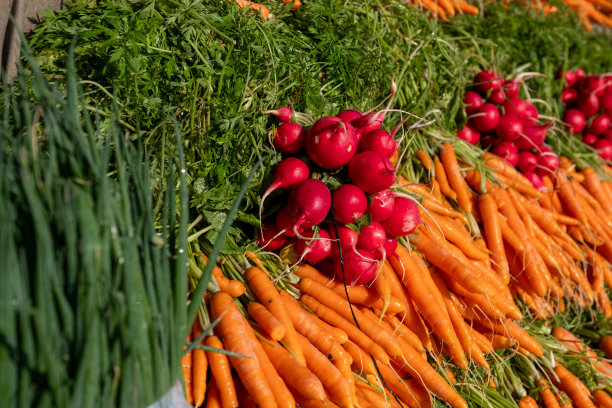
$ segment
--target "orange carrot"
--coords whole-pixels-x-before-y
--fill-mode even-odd
[[[580,204],[575,191],[574,191],[570,182],[563,171],[557,171],[557,180],[559,197],[562,201],[564,206],[572,217],[578,219],[582,225],[587,225],[587,219],[581,204]]]
[[[228,359],[226,354],[210,351],[206,351],[214,383],[219,385],[218,391],[222,408],[234,408],[238,407],[238,403],[235,386],[234,384]],[[209,347],[221,350],[223,349],[223,345],[220,339],[216,336],[212,335],[207,337],[205,340],[205,345]]]
[[[201,406],[204,402],[206,390],[207,378],[206,376],[208,368],[208,361],[205,350],[199,348],[195,348],[192,350],[193,366],[193,375],[192,379],[193,387],[193,394],[194,404],[196,408]],[[195,341],[203,332],[198,320],[197,318],[193,328],[193,337]]]
[[[214,320],[222,316],[214,330],[224,339],[224,349],[249,357],[247,358],[230,356],[230,361],[255,404],[261,407],[276,407],[275,398],[263,373],[252,346],[248,340],[247,330],[251,330],[245,319],[240,313],[231,296],[224,292],[216,292],[211,299],[211,312]]]
[[[564,391],[578,408],[596,408],[595,404],[591,401],[591,395],[587,387],[574,375],[562,365],[557,363],[557,364],[554,370],[559,379],[559,388]]]
[[[587,167],[581,171],[584,176],[584,185],[586,189],[591,195],[595,197],[597,201],[605,210],[607,214],[612,214],[612,203],[609,199],[599,178],[593,169],[589,167]]]
[[[594,364],[594,367],[599,371],[609,376],[612,376],[612,366],[602,361],[597,361],[598,357],[596,353],[582,342],[580,339],[567,330],[556,325],[551,332],[552,336],[569,348],[579,353],[584,354],[590,358],[588,359],[584,358],[583,361],[589,361]]]
[[[497,205],[490,193],[485,193],[479,197],[479,207],[483,221],[487,245],[491,253],[491,259],[493,268],[499,275],[505,284],[508,284],[510,280],[509,267],[504,248],[502,229],[499,220]]]
[[[459,170],[459,167],[453,146],[448,142],[443,144],[440,155],[443,166],[450,185],[456,194],[459,207],[464,211],[471,214],[473,211],[471,198],[471,194],[466,183]]]
[[[418,149],[416,153],[417,156],[423,165],[427,170],[430,170],[432,166],[432,162],[431,159],[427,153],[421,149]]]
[[[599,349],[603,351],[608,359],[612,359],[612,336],[610,335],[606,335],[601,338],[599,345]]]
[[[434,155],[434,160],[435,178],[440,188],[440,191],[446,196],[456,201],[457,197],[455,192],[449,184],[447,176],[444,167],[438,157]]]
[[[285,328],[280,321],[261,304],[257,302],[251,302],[247,308],[249,314],[261,327],[271,338],[277,341],[282,340],[286,332]]]
[[[540,387],[540,395],[546,408],[560,408],[559,404],[547,381],[544,379],[539,379],[536,384]]]
[[[381,308],[381,314],[380,319],[383,318],[391,302],[392,293],[391,292],[391,282],[388,277],[387,274],[379,273],[376,277],[373,283],[373,286],[376,292],[379,296],[383,303]],[[388,263],[388,260],[383,261]],[[379,268],[383,267],[381,264]]]
[[[286,332],[284,339],[288,347],[298,360],[303,364],[305,363],[304,357],[300,347],[300,343],[297,341],[295,329],[284,307],[278,291],[267,275],[260,268],[251,267],[246,272],[246,277],[252,290],[260,301],[282,324],[285,328]]]
[[[399,338],[403,339],[417,350],[420,351],[424,350],[424,346],[418,336],[411,330],[402,323],[396,316],[390,315],[386,315],[383,320],[388,323]]]
[[[213,377],[210,381],[208,388],[208,394],[206,400],[206,408],[223,408],[222,404],[219,390]],[[236,404],[237,407],[237,401]]]
[[[355,304],[380,309],[384,308],[384,303],[381,297],[374,289],[364,286],[347,286],[346,288],[351,304]],[[404,311],[406,307],[400,300],[391,295],[387,309],[389,313],[395,314]],[[339,295],[344,298],[346,298],[345,286],[342,283],[338,282],[339,283],[331,288]],[[383,280],[389,281],[387,274],[379,273],[378,280],[381,275],[384,275]],[[392,285],[390,281],[388,285]],[[389,286],[389,290],[391,290],[391,286]]]
[[[606,391],[599,389],[598,389],[593,392],[593,395],[598,403],[600,408],[612,408],[612,398]]]
[[[529,396],[525,396],[520,400],[518,404],[519,408],[539,408],[537,403],[533,398]]]
[[[186,398],[189,404],[193,405],[194,401],[193,394],[193,351],[191,351],[183,355],[181,359],[183,376],[184,377],[185,393]],[[192,335],[190,331],[186,342],[192,342]],[[186,349],[188,345],[184,345],[184,349]]]
[[[541,357],[543,354],[543,350],[539,342],[528,333],[516,324],[510,320],[498,321],[500,320],[488,320],[482,319],[478,322],[495,333],[506,336],[517,341],[519,345],[523,347],[537,357]]]
[[[477,15],[479,11],[479,9],[475,6],[468,3],[462,0],[452,0],[453,5],[456,10],[461,13],[464,13],[473,15]]]
[[[246,288],[243,283],[237,280],[233,280],[226,277],[218,266],[214,264],[212,274],[216,281],[221,291],[227,292],[229,294],[233,297],[237,297],[241,296],[246,292]],[[201,250],[198,254],[203,261],[204,265],[208,262],[209,259]]]
[[[512,166],[506,161],[500,157],[488,152],[483,155],[483,159],[488,167],[497,171],[498,177],[502,177],[504,179],[504,183],[515,188],[520,192],[535,198],[538,198],[543,194],[536,190],[529,180],[514,167]]]
[[[257,3],[247,0],[232,0],[240,7],[246,9],[251,9],[259,11],[261,15],[262,19],[266,20],[271,18],[271,16],[267,7],[261,4]]]

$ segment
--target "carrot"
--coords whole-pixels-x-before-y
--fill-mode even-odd
[[[455,12],[455,11],[452,4],[451,4],[450,0],[438,0],[438,1],[440,5],[445,11],[449,17],[453,15]]]
[[[523,243],[520,239],[508,224],[505,218],[500,214],[498,214],[498,219],[501,227],[503,240],[504,239],[515,251],[520,253],[525,251]]]
[[[430,170],[432,166],[432,162],[431,159],[427,153],[421,149],[418,149],[416,153],[417,156],[423,165],[427,170]]]
[[[540,395],[543,402],[546,408],[560,408],[559,404],[547,381],[544,379],[539,379],[536,383],[540,389]]]
[[[381,346],[388,355],[392,357],[401,355],[401,349],[396,340],[385,332],[380,330],[378,326],[366,319],[360,311],[355,309],[351,310],[350,304],[344,299],[328,288],[309,278],[302,278],[299,283],[299,287],[302,292],[316,298],[324,305],[334,310],[348,321],[357,320],[356,325],[376,343]]]
[[[479,11],[477,7],[470,4],[462,0],[453,0],[452,2],[455,9],[461,13],[464,13],[473,15],[477,15]]]
[[[379,392],[374,389],[370,384],[363,381],[357,381],[357,393],[363,397],[366,401],[374,407],[385,407],[390,405],[394,408],[398,406],[393,399],[387,401],[384,396]]]
[[[476,260],[488,260],[489,258],[487,253],[483,251],[472,241],[472,237],[464,227],[460,229],[448,218],[444,216],[435,216],[436,226],[431,226],[434,228],[440,228],[444,237],[461,249],[464,254],[469,258]]]
[[[420,406],[419,402],[406,381],[403,381],[399,375],[389,366],[379,364],[379,368],[385,383],[397,397],[411,408],[416,408]]]
[[[373,362],[369,354],[362,348],[354,342],[350,341],[342,345],[344,349],[351,357],[353,366],[357,369],[358,372],[362,372],[376,376],[377,372]]]
[[[383,320],[391,326],[398,337],[405,340],[409,344],[413,346],[416,350],[420,351],[424,350],[424,346],[418,336],[411,330],[402,323],[396,316],[390,315],[386,315]]]
[[[537,403],[533,398],[529,396],[525,396],[520,400],[518,404],[519,408],[539,408]]]
[[[434,156],[434,160],[435,178],[440,188],[440,191],[446,196],[456,201],[457,196],[449,184],[446,173],[441,161],[439,160],[437,156]]]
[[[570,182],[563,171],[558,171],[557,173],[558,193],[563,205],[567,210],[571,216],[579,220],[582,225],[587,225],[587,219],[582,206],[577,199],[576,192],[573,190]]]
[[[543,195],[537,189],[536,190],[529,180],[506,161],[500,157],[488,152],[483,155],[483,159],[488,167],[497,171],[497,176],[504,178],[504,183],[515,188],[522,193],[537,198],[541,197]]]
[[[485,335],[491,342],[492,345],[495,350],[503,349],[512,348],[516,345],[516,341],[505,336],[491,332],[487,332]]]
[[[277,341],[282,340],[284,337],[286,332],[285,328],[280,321],[261,304],[257,302],[251,302],[247,308],[249,314],[261,327],[271,338]]]
[[[252,290],[257,298],[282,324],[285,328],[286,332],[284,340],[291,351],[303,365],[305,362],[299,343],[296,338],[296,332],[290,318],[287,313],[279,294],[276,288],[267,275],[261,269],[254,267],[250,267],[246,272],[246,277]]]
[[[219,390],[213,377],[210,381],[208,388],[208,394],[206,400],[206,408],[223,408],[222,404]],[[237,407],[237,401],[236,404]]]
[[[598,389],[593,392],[593,395],[601,408],[612,408],[612,398],[606,391],[599,389]]]
[[[497,205],[490,193],[485,193],[479,197],[479,207],[483,221],[487,246],[491,253],[491,259],[493,268],[499,275],[505,284],[508,284],[510,280],[509,267],[503,244],[503,237],[502,230],[499,219]]]
[[[450,185],[457,197],[457,201],[461,209],[467,213],[473,213],[472,202],[470,198],[471,194],[465,181],[460,172],[459,167],[453,146],[449,142],[444,143],[440,153],[440,157]]]
[[[387,274],[379,273],[373,282],[373,286],[376,292],[379,296],[383,303],[381,309],[380,321],[383,318],[391,302],[391,296],[392,298],[391,289],[391,282],[389,279]],[[385,260],[380,262],[382,265],[382,262],[388,262]]]
[[[536,339],[516,324],[510,320],[499,321],[497,320],[488,320],[480,319],[478,322],[495,333],[506,336],[517,341],[519,345],[523,347],[537,357],[541,357],[543,354],[543,349]]]
[[[229,294],[233,297],[240,297],[246,292],[246,288],[243,283],[237,280],[233,280],[226,277],[223,273],[221,269],[215,264],[212,270],[212,274],[215,280],[221,291],[227,292]],[[204,265],[208,262],[209,259],[206,254],[200,251],[198,254],[203,261]]]
[[[247,9],[251,9],[259,11],[263,20],[267,20],[271,18],[272,18],[267,7],[261,4],[246,0],[233,0],[239,7]]]
[[[323,320],[345,331],[350,339],[365,350],[366,350],[380,360],[387,364],[389,363],[390,359],[382,347],[377,344],[370,338],[354,325],[349,321],[332,309],[322,304],[315,298],[306,294],[301,296],[301,301],[318,316]]]
[[[597,201],[602,208],[604,208],[605,212],[612,215],[612,203],[609,199],[599,178],[593,169],[589,167],[587,167],[581,171],[585,178],[584,185],[586,189]]]
[[[238,402],[234,383],[227,355],[221,353],[210,351],[206,351],[207,356],[213,379],[215,384],[219,385],[218,391],[222,408],[234,408],[238,407]],[[209,347],[221,350],[223,349],[223,345],[220,339],[216,336],[212,335],[207,337],[205,340],[205,345]]]
[[[305,399],[321,400],[325,399],[325,390],[320,380],[304,365],[292,354],[275,341],[271,339],[260,339],[260,343],[269,359],[280,376],[283,380]],[[296,340],[300,341],[297,333]]]
[[[360,286],[347,286],[346,288],[351,304],[354,304],[381,309],[385,306],[381,296],[374,290],[368,287],[358,285]],[[394,314],[404,311],[406,307],[404,303],[389,293],[391,295],[387,309],[388,312]],[[339,283],[331,288],[341,297],[346,298],[345,286],[341,283]],[[383,280],[389,281],[389,277],[385,274],[379,273],[377,280],[379,279],[381,275],[384,275]],[[391,282],[389,282],[389,290],[391,290]]]
[[[555,395],[555,396],[561,408],[573,408],[573,405],[571,399],[562,391],[556,394]]]
[[[602,361],[597,361],[598,357],[596,353],[582,342],[581,340],[570,332],[563,328],[556,325],[551,332],[552,336],[569,348],[581,354],[586,354],[590,359],[585,358],[581,360],[593,363],[595,368],[599,371],[609,376],[612,376],[612,366]]]
[[[595,404],[591,401],[591,396],[587,387],[574,375],[562,365],[557,363],[557,364],[554,370],[559,379],[558,387],[564,391],[578,408],[596,408]]]
[[[430,238],[424,235],[416,236],[412,235],[410,238],[411,242],[414,243],[418,250],[425,255],[426,259],[440,270],[449,278],[455,280],[468,290],[477,293],[485,293],[485,288],[479,279],[474,279],[478,274],[471,268],[463,263],[458,258],[436,243]]]
[[[238,397],[239,406],[242,408],[258,408],[253,399],[246,389],[240,378],[236,376],[234,380]]]
[[[422,206],[429,211],[455,219],[461,220],[465,224],[463,225],[469,226],[469,222],[466,216],[459,212],[454,210],[450,206],[446,206],[443,204],[430,197],[425,197],[421,202]]]
[[[207,378],[206,376],[208,368],[208,359],[205,350],[198,348],[192,349],[193,375],[192,381],[193,383],[193,394],[194,404],[196,408],[201,406],[204,402],[206,390]],[[197,318],[193,328],[193,337],[195,341],[202,333],[202,329]]]
[[[259,364],[252,346],[248,340],[248,331],[250,327],[239,311],[231,296],[224,292],[216,292],[211,299],[211,312],[214,320],[222,316],[214,330],[224,339],[224,349],[246,356],[251,358],[230,356],[230,361],[255,404],[261,407],[276,407],[275,398]]]
[[[330,395],[330,399],[341,406],[350,408],[354,407],[355,397],[351,390],[349,383],[342,375],[340,371],[318,350],[305,338],[298,334],[306,360],[308,369],[317,376],[323,385],[328,391]]]
[[[608,359],[612,359],[612,335],[606,335],[601,338],[601,339],[599,343],[599,349],[603,351]]]
[[[185,395],[187,400],[190,405],[193,405],[194,401],[193,394],[193,351],[185,354],[181,357],[182,370],[184,379],[185,391]],[[192,335],[190,331],[186,342],[192,342]],[[184,345],[184,349],[186,349],[188,345]]]
[[[397,256],[390,259],[393,268],[402,281],[419,310],[434,332],[446,345],[449,349],[449,354],[455,363],[461,368],[467,368],[467,360],[456,333],[451,322],[444,304],[440,305],[434,294],[432,289],[419,271],[421,269],[408,252],[402,245],[398,245],[396,252]]]
[[[298,269],[294,271],[295,275],[301,278],[308,277],[315,280],[320,283],[324,285],[336,286],[333,279],[325,275],[310,265],[305,263],[300,263]]]

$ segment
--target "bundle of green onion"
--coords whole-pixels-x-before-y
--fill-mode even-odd
[[[61,86],[49,83],[38,70],[32,56],[26,51],[32,73],[21,72],[18,83],[0,92],[0,285],[0,407],[145,407],[160,398],[179,378],[183,348],[191,324],[187,324],[187,193],[180,139],[177,134],[177,160],[167,166],[168,184],[159,216],[154,218],[149,166],[141,148],[129,141],[118,120],[108,118],[104,121],[88,113],[73,67],[73,56],[69,57],[67,74]],[[180,183],[180,197],[175,196],[177,176]]]

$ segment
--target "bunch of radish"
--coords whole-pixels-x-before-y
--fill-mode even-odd
[[[573,71],[558,72],[557,77],[565,82],[566,86],[561,95],[561,99],[566,108],[563,118],[568,130],[575,135],[581,135],[584,143],[590,145],[596,149],[604,160],[612,160],[612,74],[592,75],[586,76],[584,71],[579,68]]]
[[[380,128],[390,106],[382,110],[363,114],[355,110],[345,110],[334,116],[321,117],[308,128],[290,120],[296,117],[290,108],[284,107],[272,112],[281,120],[273,139],[273,146],[286,157],[276,167],[273,181],[263,196],[261,206],[270,193],[277,189],[284,189],[286,202],[279,211],[263,221],[257,244],[267,250],[280,251],[292,244],[300,259],[345,279],[347,284],[369,284],[377,275],[378,261],[395,253],[398,237],[411,234],[420,222],[418,207],[412,200],[390,191],[396,179],[396,169],[390,160],[397,156],[398,144],[393,133]],[[334,175],[333,191],[323,182],[330,173]],[[343,269],[339,260],[342,253]]]
[[[513,166],[518,168],[538,190],[543,185],[542,176],[556,170],[559,164],[559,158],[544,143],[549,125],[540,123],[538,110],[535,105],[519,96],[520,84],[527,75],[520,75],[513,79],[505,80],[498,74],[491,70],[483,70],[475,75],[473,87],[465,93],[463,101],[468,120],[465,126],[456,133],[458,137],[472,144],[480,144],[484,147],[490,148],[493,153],[503,158]]]

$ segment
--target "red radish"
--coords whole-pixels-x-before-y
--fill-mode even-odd
[[[301,258],[312,264],[315,264],[327,258],[331,254],[333,241],[332,241],[329,233],[324,229],[319,229],[319,234],[318,238],[314,237],[314,230],[305,231],[296,243],[296,250]]]
[[[273,140],[274,147],[279,151],[286,154],[297,154],[303,149],[305,140],[305,132],[302,126],[294,122],[284,122],[278,127]]]
[[[394,200],[394,208],[390,217],[382,221],[381,223],[389,236],[394,237],[405,236],[411,234],[417,227],[420,221],[420,217],[418,207],[412,200],[401,196],[396,196]]]
[[[518,98],[520,90],[519,83],[515,78],[514,80],[506,81],[502,87],[503,92],[504,90],[505,98]]]
[[[397,143],[393,135],[384,129],[375,129],[362,136],[358,146],[360,151],[377,151],[387,158],[391,158],[397,149]]]
[[[492,152],[506,160],[511,166],[516,167],[519,159],[518,154],[518,149],[513,143],[509,142],[502,142],[493,149]]]
[[[597,136],[601,134],[610,127],[611,123],[610,117],[605,114],[601,114],[593,119],[591,123],[587,128],[587,132]]]
[[[498,145],[501,141],[496,135],[492,134],[489,133],[482,136],[481,137],[480,142],[483,147],[493,147]]]
[[[524,117],[520,118],[524,121],[530,124],[531,125],[537,124],[538,115],[539,115],[537,108],[532,104],[528,102],[525,106]]]
[[[334,215],[339,222],[346,224],[354,222],[363,216],[367,208],[367,199],[363,190],[356,186],[351,184],[343,184],[333,192],[333,200]]]
[[[485,132],[494,129],[497,125],[500,117],[500,113],[496,106],[490,103],[486,103],[476,111],[471,119],[476,129],[481,132]]]
[[[603,94],[605,90],[606,84],[604,80],[601,76],[595,75],[589,75],[581,81],[580,88],[581,92],[591,95],[592,94],[599,97]]]
[[[372,220],[379,222],[384,220],[390,217],[393,211],[394,203],[394,197],[389,189],[386,189],[379,192],[373,194],[371,198],[371,203],[368,204],[367,212],[372,215]]]
[[[571,71],[562,72],[564,71],[558,71],[556,75],[557,80],[558,79],[563,78],[565,81],[568,87],[572,87],[576,82],[578,78],[575,72]]]
[[[289,216],[292,221],[292,225],[285,225],[286,230],[285,234],[291,236],[287,232],[296,231],[311,227],[318,224],[324,220],[328,213],[331,207],[331,193],[325,184],[319,180],[315,179],[306,179],[297,184],[292,190],[287,203],[284,209],[287,209]],[[284,229],[278,222],[278,214],[277,216],[277,228]]]
[[[352,110],[348,109],[350,110],[345,110],[339,113],[337,116],[342,121],[346,123],[350,123],[353,121],[358,119],[363,116],[362,113],[356,110]]]
[[[518,156],[518,166],[522,173],[528,172],[532,172],[536,170],[538,162],[537,157],[533,153],[526,151],[521,151]]]
[[[275,225],[279,232],[282,231],[285,236],[290,237],[294,237],[299,234],[305,229],[301,226],[295,226],[299,218],[294,209],[289,205],[285,205],[276,215],[275,221]]]
[[[476,92],[471,91],[467,91],[464,96],[463,101],[465,105],[465,111],[469,114],[471,114],[483,105],[484,101],[480,95]]]
[[[519,138],[521,133],[523,132],[523,126],[522,122],[518,117],[511,113],[506,113],[500,116],[499,121],[495,129],[498,136],[505,141],[511,142]]]
[[[538,166],[546,172],[554,172],[559,166],[559,157],[546,146],[542,146],[540,151],[538,155]]]
[[[583,137],[582,138],[582,142],[588,145],[593,145],[598,141],[598,137],[590,133],[585,133]]]
[[[504,104],[502,103],[506,100],[506,96],[503,90],[494,90],[496,91],[492,91],[491,95],[489,97],[489,101],[494,104],[499,105]]]
[[[336,260],[334,268],[335,275],[342,281],[351,286],[368,284],[375,279],[378,265],[375,256],[369,251],[360,249],[343,254],[344,274],[342,268],[342,264],[339,259]]]
[[[346,226],[342,225],[337,225],[339,239],[342,252],[344,253],[355,250],[358,241],[359,233]],[[334,230],[334,226],[331,222],[328,226],[329,233],[332,239],[336,240],[336,235]],[[332,247],[332,255],[335,255],[339,253],[338,246],[336,241],[334,241]]]
[[[522,133],[519,137],[515,142],[518,149],[523,150],[529,150],[537,148],[543,144],[545,140],[547,131],[549,125],[545,125],[541,126],[532,126],[524,127]]]
[[[514,113],[519,119],[524,120],[532,119],[538,117],[537,109],[532,104],[525,100],[524,100],[517,97],[508,99],[503,103],[503,108],[505,113]]]
[[[457,137],[473,145],[476,145],[480,140],[480,133],[472,128],[469,124],[469,123],[463,126],[463,128],[457,132]]]
[[[598,152],[600,156],[603,160],[609,161],[612,160],[612,141],[611,141],[607,139],[599,139],[593,146]]]
[[[608,89],[600,98],[600,104],[603,109],[609,112],[612,111],[612,89]]]
[[[387,238],[383,246],[377,249],[374,254],[379,260],[390,256],[394,254],[396,250],[398,243],[397,239],[392,237],[387,237]]]
[[[274,220],[270,219],[264,221],[262,228],[260,231],[257,241],[257,245],[262,248],[267,250],[274,251],[279,249],[285,244],[286,238],[275,225]]]
[[[607,130],[601,135],[601,138],[612,141],[612,128],[611,128]]]
[[[569,106],[570,106],[576,103],[578,99],[578,92],[573,88],[567,88],[562,91],[561,96],[561,101],[565,104]]]
[[[266,198],[274,191],[279,188],[288,188],[308,178],[310,174],[308,166],[302,160],[292,157],[288,157],[280,162],[275,171],[274,176],[274,180],[265,192],[262,197],[260,209],[260,219],[261,217],[261,209]]]
[[[564,114],[563,121],[567,123],[568,130],[574,134],[579,134],[583,131],[585,127],[586,119],[584,113],[577,109],[571,108],[566,110]]]
[[[293,116],[293,112],[291,108],[287,106],[282,106],[276,110],[271,110],[262,112],[265,114],[273,114],[282,122],[289,122]]]
[[[502,85],[503,80],[491,70],[483,70],[475,75],[474,80],[474,87],[476,91],[483,95],[487,93],[490,89],[494,91],[500,89]]]
[[[379,222],[373,221],[370,225],[366,225],[361,228],[359,235],[357,246],[358,248],[365,249],[370,251],[374,251],[385,244],[387,237],[386,232],[384,228]]]
[[[381,127],[386,115],[389,110],[392,103],[395,95],[397,91],[397,86],[392,79],[391,86],[391,93],[386,106],[383,110],[370,112],[365,114],[359,118],[350,123],[357,129],[358,138],[365,134],[366,134],[375,129],[379,129]]]
[[[319,166],[325,169],[334,169],[339,168],[347,164],[356,153],[358,145],[358,138],[355,129],[348,123],[339,122],[326,127],[317,132],[309,131],[306,135],[306,150],[310,158]]]
[[[356,154],[349,163],[348,170],[349,177],[352,182],[359,187],[366,193],[375,193],[389,188],[395,182],[395,170],[393,164],[385,157],[378,152],[370,151],[367,151]]]
[[[542,178],[537,173],[532,171],[527,171],[529,172],[523,172],[523,174],[531,183],[536,189],[541,190],[544,185]]]
[[[324,129],[342,121],[339,117],[335,116],[326,116],[320,118],[314,122],[312,126],[308,129],[308,133],[318,133]]]
[[[330,277],[334,276],[334,271],[336,260],[334,256],[333,251],[332,254],[327,258],[322,261],[318,262],[316,266],[317,270]],[[336,247],[335,246],[335,243],[333,243],[332,248]]]
[[[585,77],[585,73],[583,69],[581,68],[576,68],[574,72],[576,76],[576,82],[579,81]]]
[[[579,97],[578,102],[578,107],[580,111],[584,114],[586,118],[590,117],[594,115],[598,112],[600,107],[599,98],[594,94],[584,94]]]

